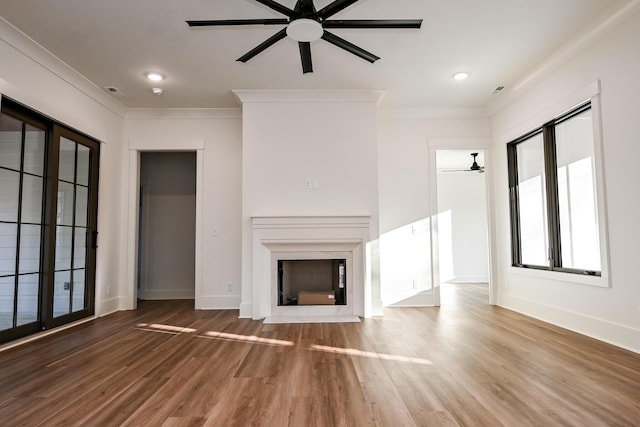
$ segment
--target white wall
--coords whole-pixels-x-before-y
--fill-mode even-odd
[[[374,91],[254,92],[237,92],[243,103],[243,223],[244,231],[242,316],[250,316],[252,299],[252,259],[251,216],[371,216],[370,236],[376,258],[378,233],[377,104],[380,94]],[[379,284],[372,283],[373,312],[377,314],[381,310]],[[372,261],[374,270],[372,281],[378,282],[376,261]],[[307,189],[306,180],[317,182],[317,188]]]
[[[636,351],[640,351],[640,282],[637,266],[640,255],[640,224],[640,200],[637,189],[640,178],[638,163],[640,156],[640,110],[637,103],[640,98],[640,57],[637,40],[640,40],[640,13],[636,13],[624,22],[523,92],[520,96],[492,117],[492,123],[495,146],[493,162],[499,169],[495,176],[496,214],[499,273],[501,286],[500,301],[501,305]],[[577,283],[573,280],[555,280],[544,274],[535,276],[517,274],[516,269],[510,268],[510,250],[506,144],[509,140],[550,118],[544,116],[556,113],[562,102],[598,80],[601,84],[601,122],[609,237],[610,275],[610,288],[596,287]]]
[[[118,288],[120,281],[120,247],[122,235],[118,231],[122,229],[122,175],[120,171],[123,143],[123,121],[124,107],[74,71],[20,33],[0,18],[0,93],[91,136],[101,141],[98,221],[99,243],[97,254],[96,293],[96,315],[102,315],[119,309]]]
[[[219,110],[131,110],[125,122],[125,133],[131,149],[140,151],[191,150],[197,145],[202,147],[201,180],[202,187],[198,189],[202,198],[202,207],[197,214],[201,216],[201,259],[200,278],[201,287],[196,295],[196,307],[202,309],[225,308],[237,308],[240,302],[241,264],[242,169],[241,152],[241,121],[239,109]],[[129,288],[123,305],[127,306],[132,302],[127,300],[133,295]],[[125,277],[126,287],[134,286],[133,277]],[[130,177],[128,186],[135,185],[135,177]],[[124,276],[132,274],[129,270]],[[135,252],[127,256],[135,256]]]
[[[451,225],[449,232],[445,233],[441,226],[439,230],[439,247],[442,251],[445,239],[451,246],[448,263],[452,266],[450,273],[445,275],[441,265],[447,261],[445,255],[441,252],[439,258],[441,267],[440,274],[441,284],[447,281],[456,282],[487,282],[489,278],[488,269],[488,250],[487,233],[486,175],[474,172],[440,172],[437,177],[438,201],[438,211],[440,215],[450,215]]]
[[[431,195],[434,191],[432,179],[435,165],[430,144],[436,140],[439,149],[476,148],[479,140],[483,142],[490,137],[490,121],[482,111],[462,111],[446,112],[427,112],[404,111],[397,112],[381,111],[379,122],[379,176],[381,264],[381,290],[384,305],[433,305],[439,302],[429,293],[432,285],[431,280],[429,222],[431,207]]]

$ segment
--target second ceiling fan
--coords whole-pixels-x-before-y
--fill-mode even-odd
[[[336,0],[317,11],[312,0],[298,0],[295,5],[294,10],[272,0],[254,0],[286,16],[286,18],[266,19],[205,20],[189,20],[185,22],[191,27],[222,26],[255,25],[287,25],[285,27],[244,55],[236,61],[246,62],[276,43],[288,36],[298,42],[302,64],[303,73],[313,72],[311,52],[311,42],[320,38],[355,55],[372,63],[381,58],[331,33],[326,29],[345,28],[351,28],[420,29],[423,19],[403,20],[335,20],[327,19],[360,0]]]

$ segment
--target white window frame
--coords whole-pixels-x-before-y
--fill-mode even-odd
[[[608,222],[605,185],[605,178],[601,119],[600,82],[596,81],[567,96],[504,135],[505,147],[507,143],[517,138],[586,102],[591,101],[593,133],[595,173],[595,181],[597,204],[600,246],[600,255],[601,265],[600,276],[581,275],[575,273],[509,266],[509,274],[545,279],[577,284],[601,287],[611,287],[608,234]]]

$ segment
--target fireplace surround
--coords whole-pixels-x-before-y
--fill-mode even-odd
[[[346,322],[359,321],[359,317],[367,317],[370,312],[367,308],[370,294],[368,283],[367,245],[369,241],[370,216],[262,216],[251,218],[252,226],[252,289],[251,310],[253,319],[265,319],[266,323]],[[278,276],[278,262],[282,260],[335,260],[344,260],[346,295],[344,305],[279,305]]]

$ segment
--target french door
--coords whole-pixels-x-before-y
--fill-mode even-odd
[[[0,117],[0,343],[70,322],[94,314],[95,263],[99,142],[55,122],[3,97]]]

